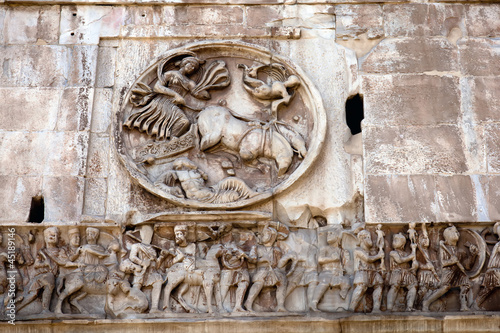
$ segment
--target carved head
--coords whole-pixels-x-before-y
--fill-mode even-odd
[[[198,70],[200,66],[200,65],[205,63],[205,61],[193,56],[191,56],[185,58],[179,62],[177,63],[180,68],[183,69],[186,74],[192,74]]]
[[[493,227],[493,232],[499,236],[500,238],[500,222],[497,222]]]
[[[99,229],[90,227],[89,226],[86,230],[86,238],[88,243],[91,244],[95,244],[97,241],[99,237],[100,232]]]
[[[335,230],[327,232],[327,243],[331,246],[338,247],[340,243],[341,235],[341,234],[340,230]]]
[[[274,243],[276,239],[278,234],[277,230],[269,226],[265,226],[262,231],[261,236],[261,240],[262,244],[272,244]]]
[[[71,246],[76,247],[80,246],[80,230],[77,228],[72,228],[68,231],[69,241]]]
[[[145,224],[140,227],[140,230],[141,242],[145,244],[151,244],[153,233],[153,227],[150,225]]]
[[[299,86],[300,85],[300,81],[298,77],[294,75],[291,75],[284,83],[287,88],[294,88]]]
[[[108,246],[108,250],[111,252],[118,252],[120,249],[120,244],[116,241],[112,241]]]
[[[443,236],[446,242],[447,243],[451,245],[456,245],[457,241],[458,242],[460,234],[459,233],[455,226],[451,226],[451,227],[446,228],[443,233]]]
[[[399,233],[393,236],[393,248],[396,249],[400,249],[404,247],[406,243],[406,238],[403,234]]]
[[[46,245],[49,245],[56,246],[59,240],[59,237],[60,233],[58,228],[56,227],[50,227],[44,230],[44,238]]]
[[[128,259],[126,259],[121,262],[119,267],[120,271],[124,272],[124,273],[128,274],[141,271],[141,266],[138,265],[134,263]]]
[[[182,157],[177,159],[173,162],[173,166],[174,170],[197,170],[198,168],[198,166],[188,159],[184,157]]]
[[[414,222],[410,222],[409,225],[409,229],[415,229],[416,225],[416,223]]]
[[[428,236],[425,232],[424,235],[423,233],[419,239],[419,243],[421,246],[426,248],[429,247],[430,243],[430,241]]]
[[[187,241],[186,237],[188,230],[188,226],[184,225],[177,225],[174,227],[175,239],[176,243],[180,246],[185,246],[187,245]]]
[[[372,247],[373,244],[370,232],[367,230],[361,230],[358,234],[358,240],[361,245],[364,245],[369,248]]]

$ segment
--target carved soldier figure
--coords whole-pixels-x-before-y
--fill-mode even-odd
[[[286,297],[287,297],[298,287],[302,287],[306,288],[306,292],[307,308],[311,308],[314,292],[319,282],[318,277],[318,248],[314,245],[308,243],[300,238],[301,245],[304,248],[298,253],[293,253],[295,255],[292,259],[293,263],[287,276],[288,280],[287,286]],[[293,250],[286,251],[291,255]]]
[[[475,306],[478,307],[482,305],[482,304],[488,297],[496,288],[500,287],[500,240],[495,244],[495,245],[491,253],[486,272],[483,279],[482,286],[478,294],[475,302]],[[493,232],[498,235],[500,239],[500,222],[496,222],[493,228]]]
[[[392,311],[393,309],[397,294],[400,288],[407,288],[406,303],[406,311],[414,311],[413,307],[417,291],[417,284],[418,284],[416,276],[415,267],[410,267],[410,262],[414,260],[416,255],[416,244],[411,244],[411,248],[412,252],[409,254],[405,253],[404,249],[406,244],[406,237],[401,233],[393,235],[393,246],[394,250],[390,252],[390,279],[389,283],[391,287],[387,296],[387,310]]]
[[[230,233],[224,237],[229,240],[224,244],[224,251],[221,259],[222,266],[220,286],[221,286],[221,300],[224,301],[231,286],[237,286],[235,305],[232,312],[247,312],[243,307],[244,296],[250,283],[250,277],[248,271],[246,260],[248,257],[246,253],[236,244],[232,238],[232,234]]]
[[[428,250],[430,243],[425,224],[422,224],[422,234],[418,240],[418,249],[421,255],[421,260],[419,260],[418,265],[419,269],[417,274],[418,282],[418,288],[419,300],[427,299],[438,286],[440,281],[431,258]]]
[[[257,246],[254,256],[249,256],[249,261],[256,262],[257,270],[252,279],[252,283],[245,306],[248,311],[253,311],[253,303],[263,288],[277,286],[276,296],[278,305],[277,311],[283,312],[287,311],[284,305],[286,292],[287,282],[285,274],[281,269],[291,258],[287,256],[283,256],[283,252],[279,247],[275,245],[278,235],[278,231],[267,224],[262,230],[261,245]]]
[[[175,256],[172,261],[172,265],[168,271],[167,276],[167,284],[164,289],[163,308],[165,311],[170,312],[170,297],[171,293],[185,278],[187,273],[194,273],[195,269],[196,249],[196,243],[189,243],[187,239],[188,227],[187,225],[177,225],[174,227],[175,241],[177,246],[175,250]],[[189,284],[182,284],[179,291],[179,300],[184,308],[188,311],[191,309],[181,296],[188,290]],[[201,279],[201,272],[198,272],[200,276]],[[170,252],[174,252],[171,249]]]
[[[107,283],[106,306],[106,312],[115,318],[122,314],[130,312],[135,313],[141,313],[147,310],[148,306],[148,301],[146,295],[140,290],[135,287],[132,287],[129,282],[129,274],[133,274],[140,273],[143,268],[139,265],[135,264],[128,259],[124,259],[120,264],[119,267],[114,267],[110,269],[110,276]],[[125,295],[120,298],[120,291]]]
[[[16,246],[15,250],[13,254],[15,258],[9,258],[10,251],[7,251],[7,249],[1,247],[3,241],[3,237],[0,233],[0,286],[3,287],[3,291],[2,291],[5,295],[3,303],[5,307],[12,298],[10,290],[7,291],[9,283],[8,276],[15,276],[15,290],[16,294],[24,291],[24,286],[23,277],[21,273],[19,268],[23,266],[33,264],[33,258],[28,254],[26,259],[21,248]],[[21,297],[16,298],[16,302],[22,301],[22,295]]]
[[[469,304],[468,295],[471,285],[465,269],[460,260],[462,256],[459,252],[457,245],[460,235],[457,229],[453,226],[452,226],[445,229],[443,233],[444,241],[440,241],[440,248],[439,252],[442,269],[441,283],[439,289],[434,292],[426,299],[424,299],[422,309],[424,311],[429,311],[429,306],[449,291],[453,287],[460,287],[460,295],[461,311],[465,311],[469,310],[468,302]],[[470,245],[471,254],[476,255],[478,250],[474,245]]]
[[[68,257],[70,261],[74,261],[79,257],[80,253],[80,240],[81,242],[80,232],[79,228],[72,228],[68,230],[69,243],[70,244],[65,247]]]
[[[53,252],[52,259],[56,261],[61,269],[61,274],[57,281],[57,288],[59,295],[55,310],[56,313],[62,313],[62,304],[66,297],[80,293],[71,299],[70,303],[77,307],[82,314],[88,312],[77,302],[88,294],[86,290],[99,290],[103,285],[108,275],[108,271],[102,260],[108,255],[105,249],[97,243],[100,233],[99,229],[90,227],[86,231],[87,244],[80,247],[70,258],[77,259],[76,263],[71,261],[65,249],[61,249],[58,253]],[[76,244],[76,236],[72,241]]]
[[[355,287],[350,304],[349,310],[355,311],[358,305],[368,288],[373,288],[373,308],[372,312],[380,312],[380,306],[381,304],[384,281],[381,273],[380,262],[385,256],[383,249],[379,247],[378,253],[374,255],[371,254],[373,244],[370,232],[367,230],[361,230],[358,235],[359,246],[355,249],[354,254],[355,275],[353,283]]]
[[[348,277],[343,275],[345,273],[344,264],[349,255],[348,251],[341,248],[340,239],[341,241],[341,234],[340,230],[336,230],[327,232],[327,244],[321,248],[318,258],[318,262],[321,268],[321,271],[319,275],[319,284],[315,289],[311,304],[311,310],[318,311],[318,305],[325,293],[330,288],[340,288],[340,295],[342,299],[345,299],[350,288],[350,282]]]
[[[108,271],[102,260],[108,256],[105,248],[97,243],[100,233],[99,229],[90,227],[86,229],[86,236],[87,244],[80,247],[78,261],[81,263],[85,264],[83,270],[85,281],[90,282],[103,283],[107,277]]]
[[[130,252],[129,259],[131,262],[141,266],[142,268],[141,272],[134,271],[133,287],[140,290],[144,287],[152,287],[151,298],[151,306],[150,313],[160,313],[159,302],[163,279],[158,270],[162,262],[166,256],[166,252],[162,250],[159,256],[157,255],[157,251],[151,243],[153,235],[153,228],[149,225],[142,225],[140,228],[141,243],[132,244]]]
[[[41,249],[38,253],[34,264],[35,274],[31,282],[27,294],[23,296],[24,299],[22,303],[18,305],[17,310],[20,310],[35,300],[40,292],[42,290],[42,313],[50,313],[50,303],[53,291],[55,287],[55,277],[58,271],[58,264],[53,260],[54,254],[58,254],[60,251],[57,246],[59,239],[59,229],[55,227],[50,227],[44,230],[44,235],[45,247]]]

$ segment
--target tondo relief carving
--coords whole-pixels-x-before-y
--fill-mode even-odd
[[[303,72],[288,60],[261,48],[241,43],[222,42],[218,43],[198,43],[168,52],[150,67],[131,85],[117,118],[115,139],[122,161],[133,178],[149,191],[178,205],[197,208],[234,209],[257,203],[285,190],[311,166],[319,152],[326,130],[325,114],[318,92]]]

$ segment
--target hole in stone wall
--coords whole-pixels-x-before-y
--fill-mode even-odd
[[[36,196],[32,198],[29,217],[28,222],[36,223],[40,223],[43,222],[44,218],[44,200],[43,196]]]
[[[319,227],[323,227],[327,225],[327,221],[326,217],[319,215],[317,215],[313,217],[316,221],[317,222]]]
[[[361,122],[364,118],[363,99],[359,93],[347,99],[345,106],[346,120],[347,125],[350,129],[352,135],[356,134],[361,133]]]

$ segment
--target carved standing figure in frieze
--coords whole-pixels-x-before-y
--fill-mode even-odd
[[[338,228],[335,230],[327,232],[327,245],[321,247],[318,258],[318,263],[321,267],[319,275],[319,284],[316,288],[313,296],[310,309],[314,311],[319,311],[318,305],[325,293],[330,288],[340,288],[340,295],[342,299],[345,299],[351,287],[349,277],[344,276],[345,270],[344,266],[349,256],[349,252],[345,250],[341,247],[341,230]]]
[[[417,274],[418,282],[418,291],[419,299],[422,300],[427,299],[439,285],[440,281],[439,276],[437,273],[429,251],[430,242],[427,231],[425,222],[422,226],[422,233],[418,240],[418,246],[417,258],[420,252],[421,259],[418,263],[418,270]]]
[[[159,271],[159,268],[163,261],[167,257],[168,252],[160,249],[160,254],[157,253],[158,248],[152,245],[151,243],[153,235],[153,226],[145,224],[140,227],[140,232],[141,242],[132,245],[129,256],[129,260],[133,263],[142,267],[140,271],[134,270],[133,287],[141,291],[143,287],[152,287],[151,298],[151,304],[150,313],[158,313],[162,311],[159,308],[159,303],[163,281],[163,278]]]
[[[79,228],[75,227],[77,228],[70,228],[68,231],[69,244],[65,246],[65,249],[67,254],[70,261],[76,261],[77,259],[80,255],[81,249],[80,247],[81,237]]]
[[[490,258],[488,263],[486,272],[485,272],[482,284],[475,301],[475,307],[479,308],[483,303],[491,294],[495,289],[500,287],[500,222],[497,222],[493,227],[493,233],[499,237],[499,241],[495,245],[492,250],[490,254]]]
[[[429,306],[449,291],[453,287],[460,287],[460,307],[461,311],[465,311],[469,310],[469,292],[471,287],[471,283],[468,276],[465,268],[461,261],[467,254],[459,252],[457,245],[460,237],[460,234],[454,225],[445,229],[443,233],[444,241],[440,241],[439,253],[442,269],[440,287],[427,298],[423,300],[422,311],[429,311]],[[478,255],[478,248],[471,244],[470,249],[472,256]]]
[[[41,291],[41,297],[42,313],[51,313],[50,308],[50,304],[53,292],[55,288],[55,277],[57,277],[59,265],[63,266],[66,262],[67,258],[64,250],[58,248],[58,245],[60,232],[57,227],[50,227],[44,230],[44,237],[45,247],[38,251],[34,266],[35,273],[33,278],[30,282],[27,294],[23,295],[23,300],[17,307],[18,311],[28,305],[36,299]]]
[[[370,232],[367,230],[361,230],[358,234],[358,238],[359,246],[355,249],[354,254],[355,275],[353,284],[355,287],[351,300],[349,308],[351,311],[355,311],[366,292],[368,288],[373,288],[373,292],[372,296],[373,300],[373,308],[372,312],[380,312],[380,308],[382,299],[382,293],[384,284],[383,271],[380,266],[380,262],[385,256],[383,249],[379,246],[377,254],[372,254],[373,247],[373,243]]]
[[[230,287],[236,286],[237,288],[235,295],[235,304],[232,312],[247,312],[243,307],[243,303],[246,291],[250,284],[250,276],[248,271],[247,262],[248,256],[242,248],[238,246],[234,240],[231,232],[230,232],[222,238],[224,248],[221,260],[222,267],[220,284],[221,290],[221,300],[223,303],[229,291]]]
[[[314,294],[314,292],[319,282],[318,277],[318,249],[316,245],[312,244],[301,238],[295,237],[296,242],[292,244],[296,245],[285,250],[292,256],[292,265],[287,274],[287,289],[285,297],[288,297],[297,287],[304,287],[306,291],[306,309],[311,308]]]
[[[5,308],[9,302],[14,302],[13,290],[9,287],[14,285],[14,294],[23,293],[25,284],[29,282],[29,277],[23,269],[25,267],[33,264],[34,260],[29,250],[28,246],[24,245],[24,241],[22,237],[18,235],[15,235],[14,245],[8,244],[10,245],[6,248],[1,247],[3,240],[3,235],[0,234],[0,285],[2,288],[2,292],[4,295],[3,304]],[[16,303],[22,301],[22,296],[15,298]],[[12,277],[14,277],[14,282],[12,285]],[[12,248],[14,248],[14,252],[12,254]]]
[[[218,259],[222,254],[222,245],[216,244],[208,250],[203,265],[207,269],[197,269],[196,262],[197,250],[196,243],[188,241],[187,235],[189,230],[187,225],[176,225],[174,228],[176,247],[175,252],[175,256],[172,261],[172,266],[168,269],[167,276],[167,283],[164,289],[163,296],[163,309],[168,312],[171,312],[170,303],[170,299],[172,291],[179,286],[178,291],[178,300],[181,306],[188,312],[199,312],[198,308],[190,306],[183,297],[191,285],[196,286],[203,286],[206,293],[208,310],[209,312],[213,312],[212,303],[212,297],[215,284],[219,282],[220,278],[220,269]],[[217,305],[221,304],[220,298],[216,292]],[[206,274],[206,279],[203,275]]]
[[[284,305],[286,295],[287,281],[286,274],[283,269],[292,258],[288,254],[284,254],[280,247],[275,243],[278,238],[285,239],[288,235],[288,228],[284,234],[268,224],[263,227],[259,245],[257,245],[256,250],[253,255],[249,256],[249,261],[256,263],[257,270],[252,277],[252,284],[249,291],[247,300],[245,303],[245,308],[250,311],[253,311],[253,304],[259,294],[264,287],[276,287],[277,312],[288,312]]]
[[[392,311],[395,303],[398,291],[402,288],[407,288],[406,303],[406,311],[414,311],[414,304],[417,292],[417,287],[418,283],[416,275],[416,268],[414,265],[410,266],[410,262],[415,262],[417,244],[411,243],[411,253],[406,253],[404,249],[406,244],[406,237],[400,233],[393,236],[393,251],[390,252],[390,289],[387,295],[387,310]]]

